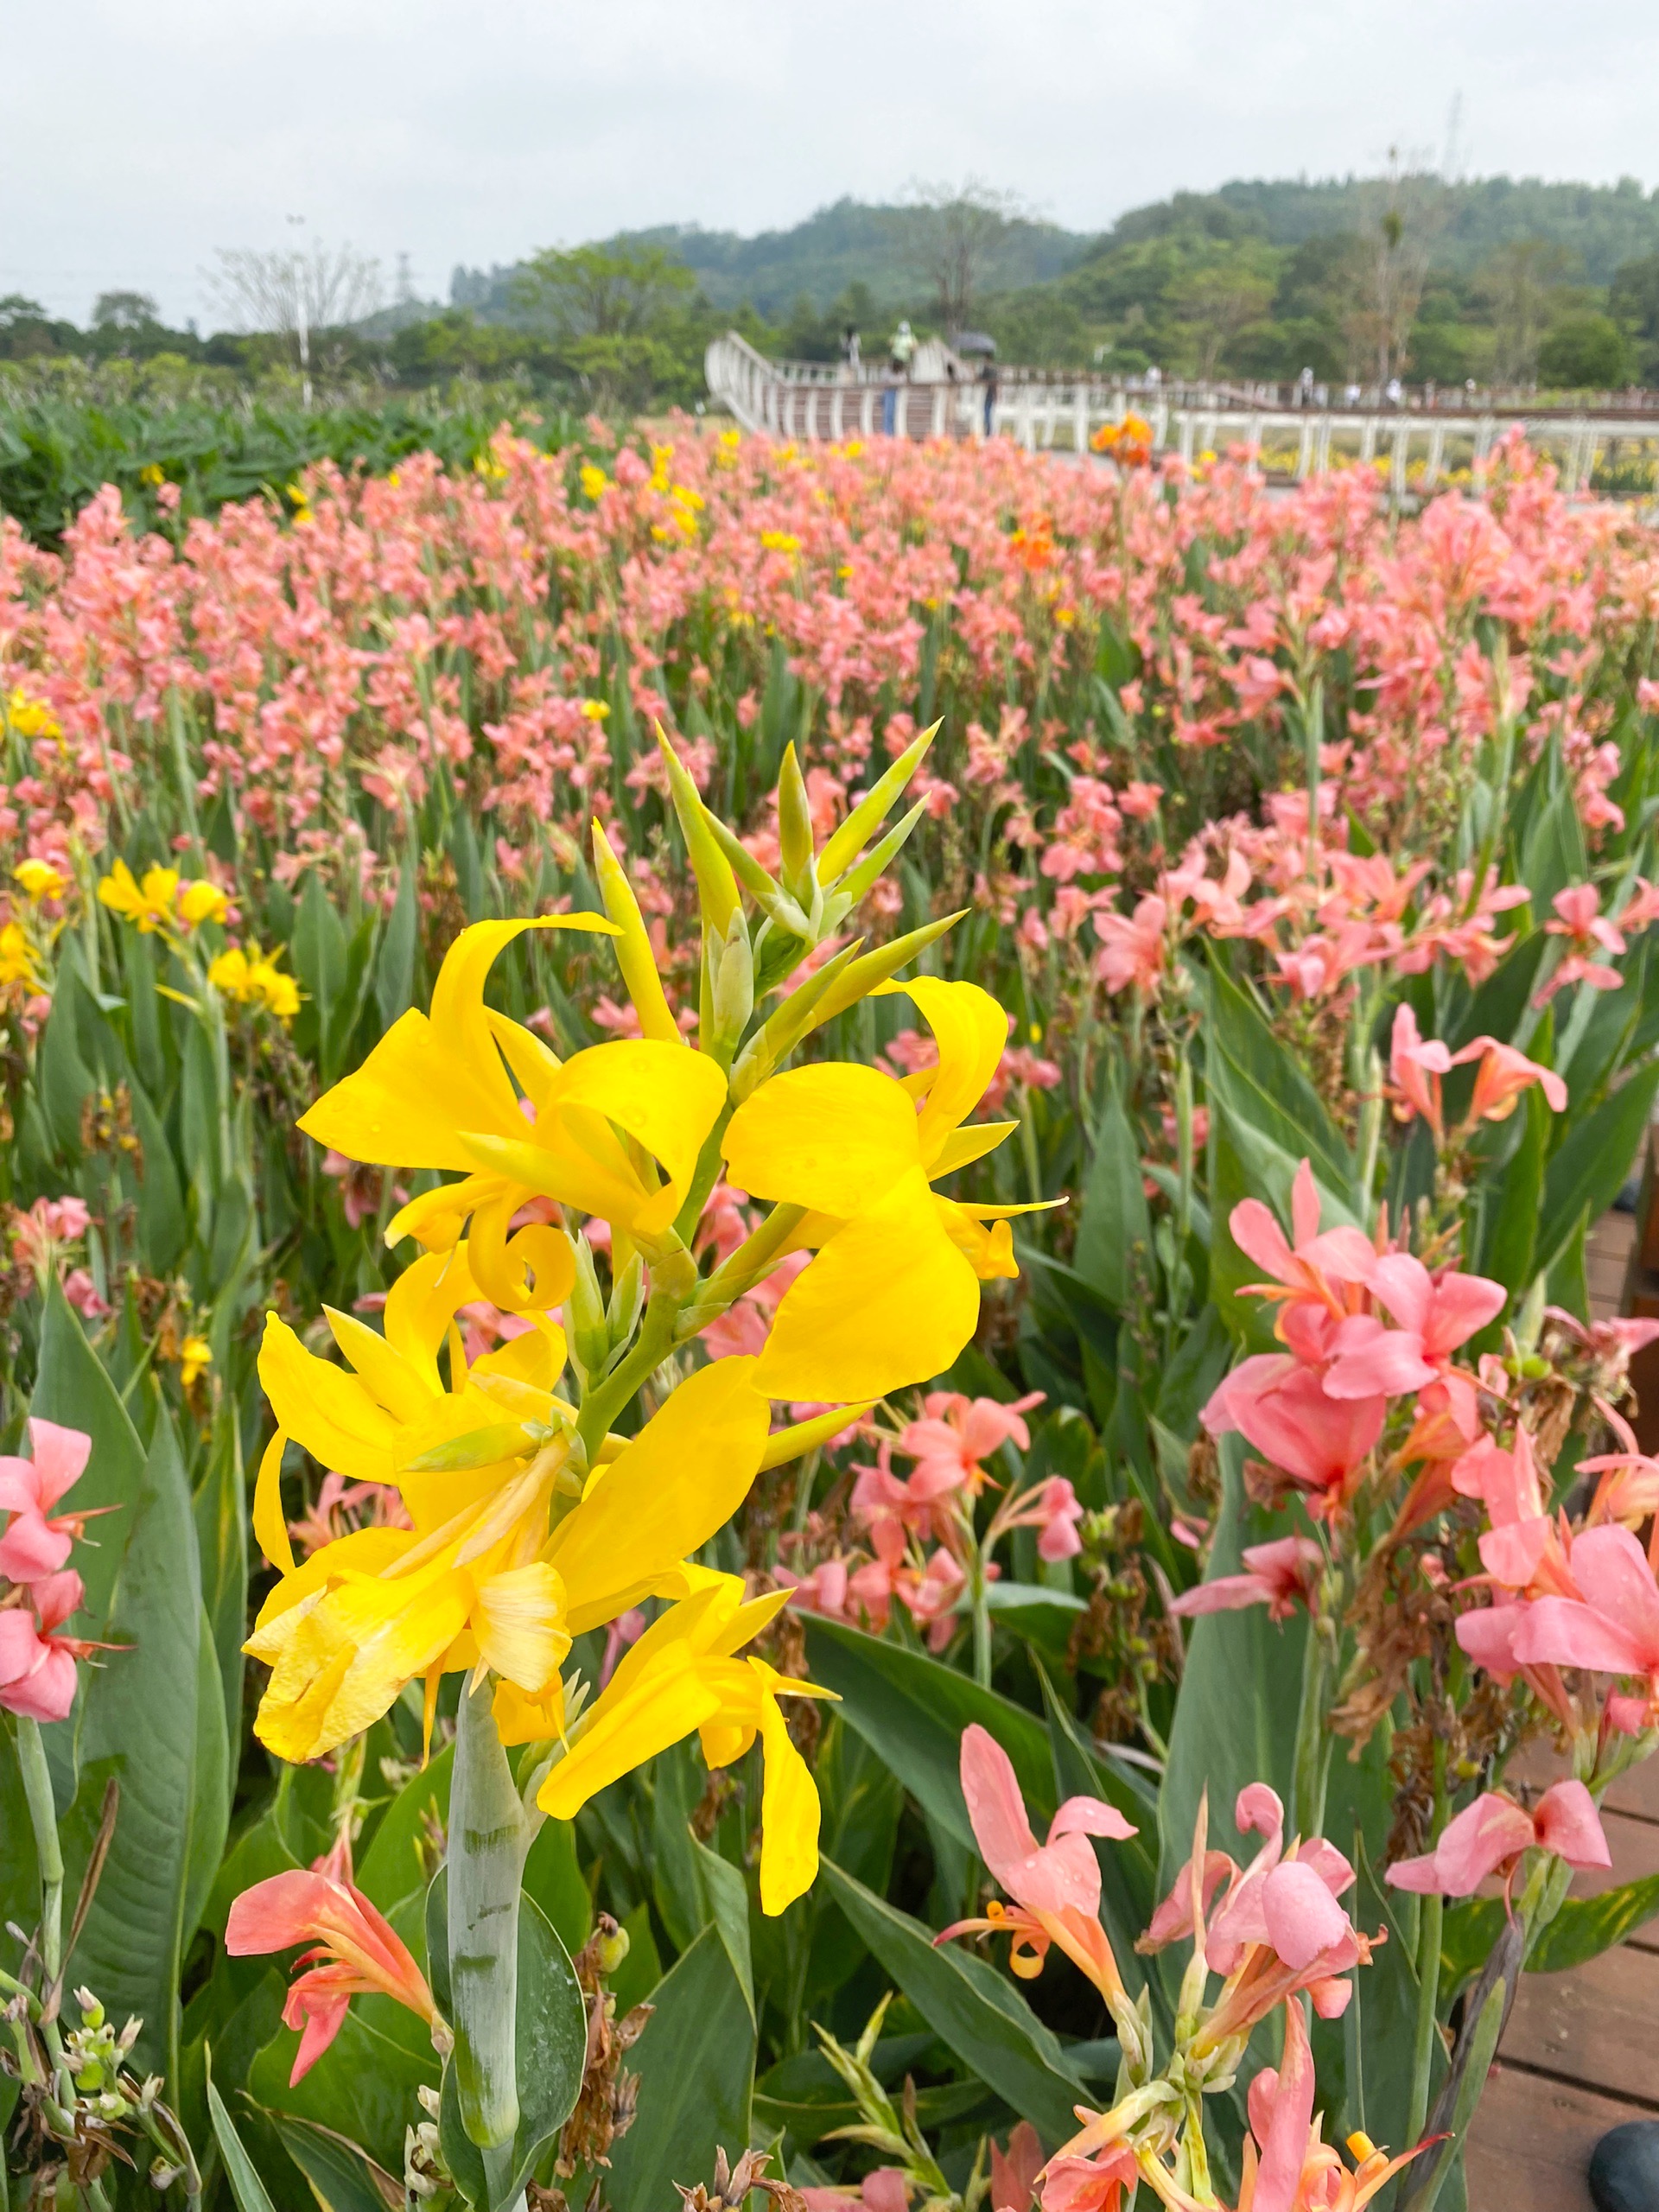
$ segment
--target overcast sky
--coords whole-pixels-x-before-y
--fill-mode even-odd
[[[1389,144],[1440,149],[1453,93],[1461,91],[1465,172],[1658,181],[1659,10],[1644,0],[0,0],[6,99],[0,138],[0,283],[80,321],[101,289],[149,290],[170,319],[213,318],[201,276],[219,246],[274,246],[303,235],[353,243],[394,268],[406,251],[417,291],[446,297],[453,265],[511,261],[530,249],[673,219],[750,232],[788,226],[839,195],[892,199],[912,179],[981,177],[1071,227],[1101,229],[1128,206],[1238,176],[1340,174],[1377,167]]]

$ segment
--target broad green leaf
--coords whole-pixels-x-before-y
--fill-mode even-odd
[[[430,1877],[427,1853],[430,1847],[429,1820],[446,1824],[454,1760],[453,1742],[431,1758],[428,1765],[408,1781],[386,1811],[357,1872],[359,1885],[384,1912],[410,1896],[424,1896]]]
[[[441,2142],[451,2170],[473,2205],[500,2212],[512,2206],[574,2108],[581,2089],[586,2055],[587,2020],[584,2000],[569,1956],[547,1918],[531,1899],[521,1895],[518,1921],[516,2063],[520,2115],[509,2179],[492,2199],[480,2153],[463,2132],[454,2063],[444,2068],[440,2126]]]
[[[614,2212],[659,2212],[673,2200],[674,2185],[711,2182],[715,2149],[723,2147],[733,2160],[749,2145],[755,2031],[749,2005],[718,1930],[710,1926],[701,1934],[652,1993],[652,2016],[629,2056],[628,2069],[640,2077],[637,2116],[631,2128],[613,2146],[606,2196]]]
[[[149,1269],[162,1276],[171,1272],[179,1262],[188,1238],[189,1221],[181,1185],[166,1130],[142,1083],[130,1088],[133,1129],[139,1144],[143,1173],[136,1178],[132,1195],[137,1211],[137,1246]]]
[[[1289,1800],[1306,1623],[1271,1624],[1264,1606],[1201,1616],[1192,1623],[1160,1797],[1162,1840],[1160,1890],[1166,1890],[1191,1851],[1200,1796],[1208,1789],[1210,1847],[1225,1849],[1233,1844],[1232,1814],[1237,1792],[1249,1783],[1264,1780]],[[1211,1578],[1239,1570],[1243,1543],[1256,1541],[1243,1493],[1241,1440],[1235,1436],[1220,1440],[1223,1495],[1209,1570]]]
[[[400,2212],[405,2200],[403,2183],[374,2162],[348,2139],[318,2124],[271,2113],[268,2120],[288,2153],[304,2175],[324,2212]]]
[[[545,1914],[565,1948],[573,1956],[586,1941],[592,1927],[593,1901],[577,1857],[574,1824],[550,1818],[543,1821],[528,1854],[523,1878],[524,1891]]]
[[[1516,1115],[1525,1123],[1521,1143],[1484,1192],[1478,1272],[1504,1285],[1510,1292],[1512,1306],[1518,1305],[1532,1279],[1552,1116],[1541,1089],[1535,1084],[1522,1098]]]
[[[1573,1128],[1548,1164],[1533,1264],[1535,1271],[1549,1269],[1560,1259],[1580,1221],[1595,1220],[1610,1206],[1628,1174],[1650,1119],[1656,1092],[1659,1092],[1659,1058],[1637,1071],[1612,1096]]]
[[[819,1876],[864,1943],[948,2048],[1052,2144],[1062,2141],[1077,2128],[1072,2108],[1090,2097],[1089,2088],[1067,2064],[1058,2041],[995,1967],[957,1943],[936,1946],[931,1931],[869,1891],[827,1859]]]
[[[207,2095],[214,2135],[238,2212],[274,2212],[271,2200],[241,2140],[212,2078],[210,2060],[207,2081]]]
[[[1659,1913],[1659,1874],[1639,1878],[1592,1897],[1568,1897],[1554,1919],[1541,1932],[1526,1962],[1529,1972],[1557,1973],[1580,1966],[1620,1942]],[[1483,1966],[1505,1921],[1502,1898],[1472,1898],[1448,1907],[1443,1923],[1442,1961],[1448,1988],[1454,1988]]]
[[[236,1408],[227,1403],[216,1416],[206,1466],[194,1497],[194,1513],[202,1583],[203,1604],[213,1640],[225,1713],[226,1742],[240,1740],[245,1659],[240,1646],[247,1631],[248,1505]]]
[[[1251,994],[1232,980],[1218,960],[1212,961],[1210,976],[1211,1020],[1207,1036],[1209,1052],[1206,1079],[1211,1099],[1223,1098],[1234,1113],[1294,1161],[1308,1155],[1319,1180],[1348,1206],[1352,1206],[1354,1167],[1350,1150],[1299,1060],[1276,1039]]]
[[[1142,1272],[1151,1270],[1151,1230],[1135,1136],[1113,1087],[1100,1120],[1094,1157],[1083,1194],[1071,1266],[1116,1312],[1126,1312],[1133,1302],[1136,1275],[1135,1249],[1141,1249]]]
[[[114,1507],[90,1526],[97,1542],[77,1545],[72,1561],[86,1586],[86,1601],[79,1620],[88,1635],[101,1637],[135,1509],[143,1491],[147,1455],[130,1415],[55,1280],[47,1291],[36,1383],[30,1414],[89,1433],[92,1443],[86,1468],[69,1496],[68,1507],[78,1512]]]
[[[819,1617],[808,1616],[805,1622],[812,1678],[841,1695],[845,1720],[866,1739],[927,1814],[969,1852],[976,1850],[960,1785],[960,1745],[963,1729],[975,1721],[987,1727],[1013,1761],[1033,1823],[1051,1817],[1055,1807],[1052,1767],[1046,1730],[1033,1714],[933,1658]]]
[[[413,1002],[415,964],[417,939],[416,879],[418,873],[418,854],[411,849],[399,872],[398,888],[374,963],[376,1001],[383,1028],[388,1029]]]
[[[113,2017],[143,2019],[134,2063],[176,2084],[179,2056],[179,1974],[223,1845],[226,1823],[222,1701],[200,1601],[191,1503],[170,1421],[159,1420],[137,1497],[119,1543],[106,1637],[118,1646],[89,1676],[80,1721],[79,1790],[64,1825],[72,1895],[96,1834],[105,1783],[115,1778],[122,1793],[112,1844],[73,1961],[73,1980],[91,1986]]]
[[[1558,892],[1586,880],[1589,871],[1577,798],[1571,785],[1564,781],[1554,796],[1532,817],[1525,838],[1517,877],[1531,892],[1531,912],[1535,927],[1551,918],[1552,902]]]

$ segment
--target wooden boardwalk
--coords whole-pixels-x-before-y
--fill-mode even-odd
[[[1563,1974],[1525,1975],[1496,2066],[1471,2133],[1468,2163],[1470,2212],[1591,2212],[1585,2171],[1595,2142],[1608,2128],[1630,2119],[1659,2117],[1659,1919],[1591,1964]],[[1586,1894],[1659,1872],[1659,1758],[1634,1770],[1606,1793],[1603,1817],[1613,1865],[1606,1873],[1576,1877],[1574,1893]],[[1587,1273],[1592,1311],[1598,1317],[1619,1312],[1635,1223],[1631,1215],[1606,1216],[1592,1236]]]

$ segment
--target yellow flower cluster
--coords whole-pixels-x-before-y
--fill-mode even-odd
[[[775,880],[705,808],[667,746],[664,756],[703,909],[702,1017],[695,1046],[680,1035],[632,887],[597,824],[593,858],[606,912],[474,924],[454,943],[435,982],[429,1014],[411,1009],[299,1126],[353,1161],[454,1176],[406,1204],[386,1230],[423,1249],[389,1294],[383,1336],[346,1314],[326,1315],[346,1368],[313,1355],[278,1316],[269,1318],[260,1372],[279,1426],[257,1485],[255,1533],[282,1574],[246,1648],[273,1669],[256,1726],[269,1748],[291,1761],[319,1757],[374,1722],[410,1681],[424,1681],[429,1713],[445,1671],[495,1676],[495,1718],[504,1742],[544,1745],[551,1760],[537,1802],[568,1819],[595,1792],[695,1730],[711,1764],[728,1764],[759,1738],[765,1757],[760,1901],[778,1913],[817,1872],[817,1797],[778,1699],[824,1694],[742,1652],[780,1605],[695,1557],[739,1508],[757,1475],[823,1442],[857,1408],[947,1368],[976,1326],[981,1281],[1014,1271],[1007,1208],[957,1203],[932,1185],[1001,1143],[1015,1124],[971,1122],[1007,1038],[1004,1010],[974,983],[893,975],[942,934],[942,923],[869,953],[845,946],[762,1019],[755,1013],[810,947],[830,937],[901,846],[920,809],[883,834],[882,821],[925,751],[926,737],[904,754],[818,852],[792,749],[778,794],[781,865]],[[486,1004],[485,983],[496,957],[524,931],[559,927],[608,936],[643,1033],[557,1058],[541,1037]],[[286,1438],[331,1471],[397,1487],[411,1527],[365,1529],[293,1562],[278,1491]],[[784,1065],[813,1030],[874,991],[904,990],[934,1031],[939,1064],[903,1079],[852,1063]],[[814,1253],[781,1300],[764,1351],[692,1366],[701,1331],[788,1255]],[[572,1640],[650,1599],[662,1609],[594,1702],[578,1707],[560,1672]],[[697,1221],[721,1170],[772,1211],[738,1251],[703,1277],[692,1250]],[[454,1316],[480,1295],[528,1321],[526,1332],[468,1364]],[[673,1357],[684,1377],[631,1438],[613,1424]],[[582,1217],[609,1224],[613,1291],[601,1300]],[[835,1410],[772,1433],[770,1402],[805,1399]],[[512,1225],[531,1200],[552,1201],[564,1225]]]
[[[291,1020],[299,1010],[301,997],[296,980],[276,966],[280,953],[263,954],[256,943],[245,948],[232,948],[219,955],[208,965],[208,982],[226,997],[266,1012],[284,1023]]]
[[[67,887],[67,879],[57,867],[44,859],[30,856],[14,867],[11,876],[30,901],[37,903],[44,899],[61,898]]]
[[[188,932],[206,922],[223,923],[230,907],[227,895],[207,877],[184,880],[176,871],[156,865],[147,869],[141,881],[136,880],[127,862],[118,858],[110,874],[100,880],[97,890],[101,905],[131,923],[143,934]]]
[[[62,735],[60,724],[44,702],[32,697],[21,689],[13,689],[5,702],[6,719],[13,733],[25,739],[42,737],[54,738]]]

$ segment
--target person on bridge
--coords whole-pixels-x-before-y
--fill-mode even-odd
[[[917,349],[918,341],[907,319],[901,318],[890,342],[890,357],[893,369],[899,377],[907,379],[912,358]]]
[[[978,380],[982,388],[982,435],[988,439],[994,435],[995,410],[999,388],[995,360],[988,357],[983,360],[978,373]]]
[[[849,324],[845,327],[842,345],[842,357],[849,373],[849,381],[859,382],[861,365],[861,335],[855,326]]]

